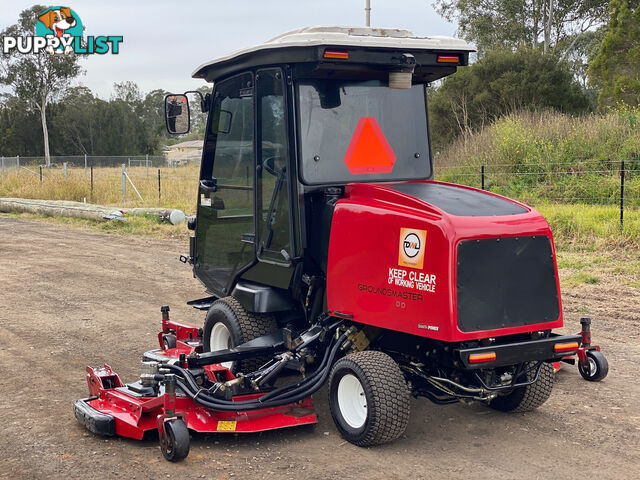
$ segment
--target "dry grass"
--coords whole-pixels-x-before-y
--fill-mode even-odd
[[[199,173],[199,165],[190,165],[181,167],[160,169],[161,185],[161,197],[158,199],[158,169],[141,167],[132,167],[127,169],[127,173],[145,201],[141,201],[129,183],[126,184],[126,197],[122,199],[122,176],[120,167],[106,167],[94,168],[94,188],[91,192],[90,170],[81,168],[68,168],[66,180],[62,168],[43,170],[44,177],[42,183],[37,175],[24,170],[12,171],[0,176],[0,197],[12,197],[40,199],[84,201],[97,204],[124,207],[151,207],[174,208],[182,210],[189,215],[194,213],[197,197],[197,184]]]

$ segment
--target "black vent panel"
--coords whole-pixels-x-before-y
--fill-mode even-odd
[[[532,324],[556,321],[559,316],[559,302],[556,285],[556,276],[550,239],[545,236],[526,236],[463,241],[459,243],[457,259],[457,303],[458,323],[460,330],[466,332],[514,327]]]

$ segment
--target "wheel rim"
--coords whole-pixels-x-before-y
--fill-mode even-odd
[[[366,421],[368,411],[366,397],[361,383],[353,374],[347,374],[340,379],[337,391],[337,399],[340,412],[346,423],[351,427],[355,429],[362,427]]]
[[[212,352],[229,349],[233,346],[230,332],[224,323],[218,322],[213,327],[211,332],[209,345],[211,353]],[[229,369],[233,366],[233,361],[229,361],[221,363],[222,366]]]
[[[597,365],[594,359],[590,357],[588,357],[589,367],[589,374],[588,372],[589,377],[593,377],[596,375],[597,371]]]

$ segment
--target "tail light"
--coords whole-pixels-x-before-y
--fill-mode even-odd
[[[459,63],[460,60],[458,55],[438,55],[437,58],[437,62],[440,63]]]
[[[479,363],[490,362],[496,360],[496,353],[494,352],[485,352],[487,353],[470,354],[469,357],[469,363],[474,364]]]
[[[323,56],[324,58],[337,59],[348,59],[350,54],[346,51],[326,50],[325,50]]]
[[[578,342],[568,342],[564,343],[558,343],[554,345],[554,352],[559,353],[561,353],[573,351],[578,350],[579,346]]]

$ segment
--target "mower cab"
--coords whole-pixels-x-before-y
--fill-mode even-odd
[[[542,405],[551,393],[555,364],[577,358],[580,371],[587,380],[603,379],[608,367],[598,347],[590,345],[590,320],[584,319],[581,334],[560,336],[551,332],[564,324],[552,233],[542,215],[524,204],[481,190],[434,181],[428,129],[426,86],[466,65],[472,48],[463,41],[441,37],[419,38],[404,30],[336,27],[314,27],[289,32],[259,45],[201,65],[193,75],[214,83],[212,93],[200,99],[202,110],[208,112],[198,190],[197,209],[187,260],[209,296],[188,303],[207,312],[202,329],[172,322],[165,307],[159,349],[145,353],[141,381],[124,386],[108,366],[87,369],[91,397],[76,403],[76,417],[93,432],[141,438],[145,430],[158,428],[165,457],[174,461],[188,453],[188,430],[249,432],[316,422],[310,396],[328,382],[330,409],[338,430],[349,441],[362,447],[392,441],[403,433],[408,422],[409,395],[424,396],[436,402],[479,401],[501,411],[527,411]],[[172,133],[187,133],[191,111],[186,95],[169,95],[166,100],[167,129]]]

